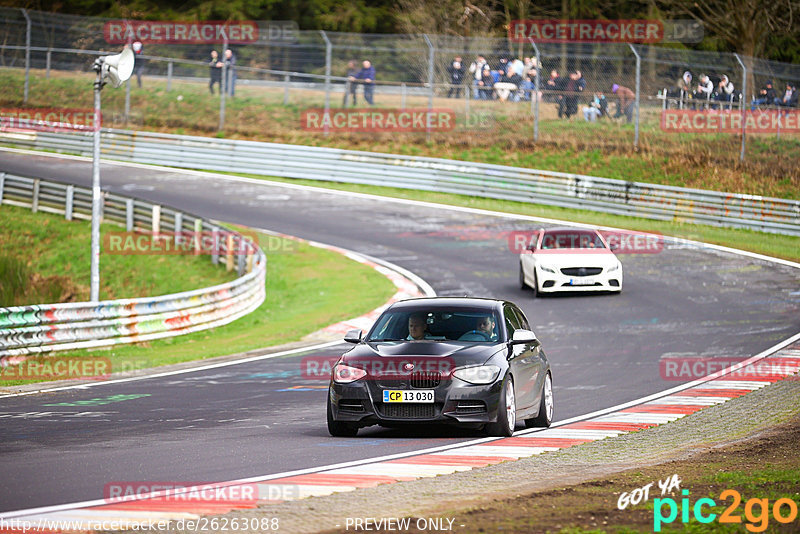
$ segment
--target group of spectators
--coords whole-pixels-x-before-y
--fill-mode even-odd
[[[736,97],[734,85],[724,73],[715,85],[707,74],[701,74],[697,86],[693,85],[693,74],[687,70],[677,81],[673,90],[667,92],[667,96],[685,100],[695,110],[698,104],[709,103],[709,107],[713,108],[720,103],[731,103],[735,101]],[[790,83],[786,84],[784,93],[780,96],[773,86],[772,80],[768,80],[751,101],[751,111],[759,106],[797,107],[798,102],[797,88]]]
[[[759,106],[798,107],[798,94],[797,87],[787,82],[784,89],[783,95],[779,95],[774,88],[772,80],[768,80],[759,91],[758,98],[754,97],[751,103],[751,110],[755,110]]]
[[[225,67],[227,78],[225,87],[227,95],[235,96],[236,72],[236,58],[232,50],[229,48],[224,51],[224,57],[220,58],[217,50],[211,50],[210,55],[210,59],[208,63],[210,71],[209,92],[214,95],[214,85],[218,84],[218,89],[221,95],[222,89],[222,77],[223,67]]]
[[[534,93],[535,79],[537,71],[536,58],[526,57],[522,60],[516,58],[500,57],[495,65],[490,65],[484,56],[478,55],[474,61],[466,69],[461,57],[455,57],[447,69],[450,79],[450,88],[448,92],[448,97],[460,98],[462,86],[466,80],[470,80],[470,87],[465,90],[472,90],[472,98],[478,100],[491,100],[512,101],[529,100],[536,97]]]

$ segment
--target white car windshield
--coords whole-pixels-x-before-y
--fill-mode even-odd
[[[541,250],[564,249],[601,249],[606,248],[602,240],[598,234],[594,232],[568,231],[561,231],[557,232],[546,232],[542,239]]]

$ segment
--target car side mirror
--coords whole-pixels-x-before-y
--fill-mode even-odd
[[[611,244],[609,244],[609,249],[613,252],[619,249],[619,244],[613,243]]]
[[[357,344],[361,342],[362,338],[362,329],[353,329],[348,331],[345,335],[344,340],[345,342]]]
[[[530,344],[534,343],[538,341],[534,332],[530,330],[522,329],[516,329],[513,334],[509,345]]]

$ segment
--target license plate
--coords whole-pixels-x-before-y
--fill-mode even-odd
[[[434,390],[383,390],[383,403],[434,403]]]
[[[595,280],[591,279],[571,279],[570,281],[570,285],[576,286],[581,285],[593,285],[595,284]]]

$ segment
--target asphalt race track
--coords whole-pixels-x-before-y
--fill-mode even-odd
[[[518,258],[508,249],[507,231],[537,229],[537,224],[500,217],[274,185],[235,182],[160,169],[103,164],[102,186],[112,191],[159,202],[208,217],[271,230],[343,247],[393,262],[423,277],[440,295],[483,296],[513,300],[525,310],[553,365],[557,420],[576,416],[673,387],[681,382],[661,379],[658,361],[663,355],[741,357],[755,354],[800,331],[800,270],[728,253],[669,245],[659,254],[620,255],[626,276],[621,296],[587,295],[535,299],[517,287]],[[0,479],[11,482],[0,487],[0,512],[102,498],[104,485],[116,481],[219,481],[288,471],[448,444],[480,436],[448,429],[394,430],[374,428],[362,430],[356,439],[332,439],[325,428],[325,381],[302,379],[299,362],[306,356],[335,356],[342,347],[159,378],[53,393],[0,399]],[[91,186],[91,162],[0,151],[0,171]]]

